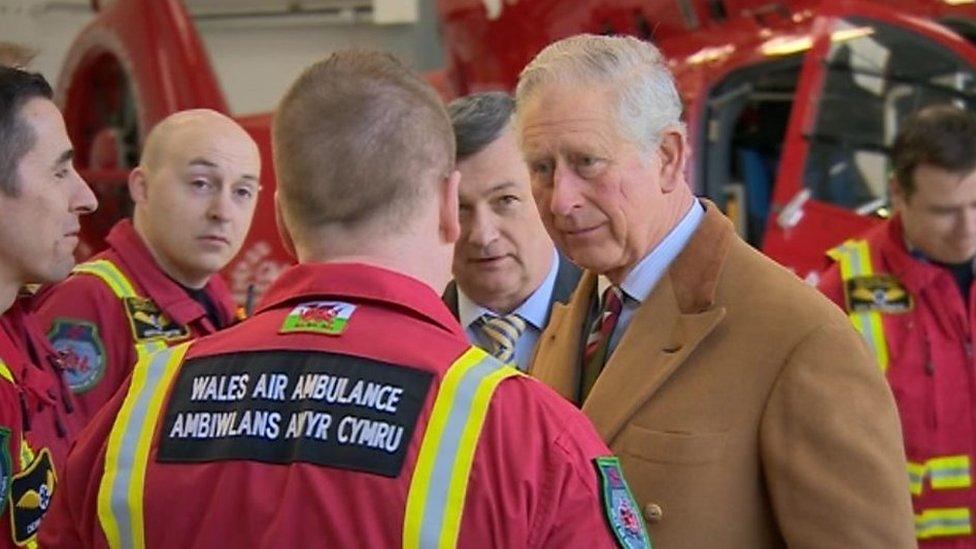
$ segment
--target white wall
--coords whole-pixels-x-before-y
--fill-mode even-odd
[[[419,22],[411,24],[377,25],[370,23],[335,23],[332,18],[313,15],[278,17],[269,16],[198,19],[196,23],[233,114],[244,114],[271,110],[286,88],[305,66],[337,49],[356,47],[380,49],[393,52],[419,70],[426,71],[442,67],[443,59],[437,27],[435,0],[420,0]],[[70,43],[92,16],[88,10],[89,0],[0,0],[0,40],[23,43],[40,51],[31,66],[55,84]]]

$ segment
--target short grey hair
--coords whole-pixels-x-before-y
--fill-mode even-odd
[[[683,132],[685,128],[681,122],[682,104],[672,75],[661,52],[651,44],[629,36],[608,36],[581,34],[552,43],[540,52],[521,72],[516,89],[517,109],[522,107],[530,96],[547,84],[578,85],[580,81],[594,85],[604,86],[614,94],[618,102],[618,116],[622,132],[639,146],[652,146],[659,143],[663,132],[670,127]]]
[[[484,92],[461,97],[452,101],[448,106],[448,112],[450,116],[456,140],[456,160],[460,161],[476,154],[499,138],[511,120],[515,109],[515,102],[509,94],[502,92]]]

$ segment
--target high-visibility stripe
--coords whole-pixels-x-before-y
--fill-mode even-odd
[[[0,378],[4,379],[12,384],[16,385],[15,379],[12,373],[4,362],[0,359]]]
[[[103,280],[112,290],[115,295],[120,298],[133,297],[139,297],[130,281],[115,264],[108,260],[103,259],[84,263],[75,266],[72,272],[93,275]]]
[[[450,548],[456,546],[473,457],[491,398],[499,383],[508,377],[520,375],[518,370],[506,366],[480,349],[472,347],[449,368],[442,381],[422,443],[409,490],[404,520],[403,545],[404,549]]]
[[[925,509],[921,514],[915,516],[916,535],[918,539],[923,540],[940,537],[970,535],[972,531],[970,512],[968,508]]]
[[[105,459],[105,466],[98,493],[98,516],[110,548],[141,549],[145,548],[143,504],[145,473],[150,445],[157,419],[160,414],[163,396],[168,389],[190,343],[184,343],[144,359],[135,367],[129,389],[109,436]]]
[[[922,494],[926,470],[925,464],[910,462],[908,462],[907,467],[908,470],[909,484],[911,494],[918,496]]]
[[[829,256],[839,263],[842,279],[845,286],[845,295],[847,281],[860,276],[869,276],[873,274],[869,245],[866,240],[848,240],[844,244],[826,252]],[[852,323],[870,347],[882,371],[886,371],[889,364],[889,354],[881,314],[875,310],[870,312],[848,312]]]
[[[101,259],[77,265],[72,272],[76,273],[93,275],[99,278],[111,289],[115,296],[121,300],[134,297],[141,297],[136,291],[133,285],[119,268],[109,260]],[[137,361],[141,361],[151,355],[167,348],[166,342],[161,341],[140,341],[133,343],[137,354]]]
[[[908,471],[910,490],[913,495],[919,496],[923,493],[925,477],[929,478],[931,488],[935,490],[945,490],[971,488],[972,482],[970,457],[966,455],[956,455],[954,456],[941,456],[928,459],[925,463],[908,462]]]

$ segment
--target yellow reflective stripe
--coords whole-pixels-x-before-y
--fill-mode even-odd
[[[135,541],[134,548],[141,549],[145,547],[145,531],[143,507],[144,497],[145,475],[151,442],[154,433],[157,420],[161,418],[161,410],[163,398],[189,346],[189,342],[175,348],[165,363],[165,368],[161,376],[151,389],[152,393],[146,410],[141,419],[141,424],[136,426],[139,430],[138,441],[136,445],[128,496],[130,510],[131,508],[132,532]]]
[[[403,547],[408,549],[454,547],[458,537],[470,470],[477,444],[491,398],[498,384],[505,378],[521,374],[513,368],[507,367],[480,349],[473,347],[468,349],[446,372],[438,391],[427,427],[422,440],[408,494],[404,518]]]
[[[926,471],[926,467],[925,464],[912,462],[908,462],[907,466],[909,481],[910,493],[916,496],[921,495]]]
[[[0,377],[6,380],[11,383],[16,385],[15,379],[12,373],[4,362],[0,359]]]
[[[867,240],[848,240],[844,244],[826,252],[830,257],[839,263],[842,280],[845,286],[844,291],[846,296],[846,283],[853,278],[860,276],[869,276],[873,274],[873,270],[869,246]],[[875,356],[881,370],[885,373],[889,365],[889,354],[881,314],[875,310],[871,312],[849,312],[849,316],[853,325],[865,340]]]
[[[472,463],[492,395],[500,382],[509,377],[521,374],[517,369],[506,367],[497,370],[483,379],[476,392],[472,409],[462,435],[459,454],[455,462],[448,491],[447,504],[447,514],[444,520],[438,546],[442,548],[454,548],[457,542]]]
[[[922,540],[950,536],[968,535],[972,534],[972,528],[969,508],[942,508],[940,509],[928,509],[915,516],[916,537]]]
[[[143,358],[135,366],[128,391],[110,433],[105,458],[104,472],[99,486],[97,510],[100,524],[111,549],[123,548],[142,549],[144,545],[144,527],[142,509],[142,494],[148,449],[162,397],[189,345],[185,343],[170,349],[166,352]],[[157,367],[160,361],[165,362],[162,368]]]
[[[930,459],[927,463],[930,480],[933,489],[948,489],[967,488],[971,487],[970,459],[968,455],[942,457]]]
[[[441,383],[421,445],[408,494],[405,515],[403,538],[403,549],[419,549],[423,510],[423,506],[427,500],[429,481],[443,431],[446,425],[450,410],[457,387],[466,372],[476,365],[481,360],[481,356],[473,346],[467,350],[447,371]]]
[[[74,273],[89,274],[97,277],[103,280],[118,298],[139,297],[130,281],[115,264],[108,260],[102,259],[77,265],[72,271]]]

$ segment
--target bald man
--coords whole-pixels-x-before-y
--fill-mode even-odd
[[[147,137],[140,164],[129,175],[128,188],[135,205],[132,219],[121,220],[111,231],[106,240],[110,248],[74,269],[72,276],[40,296],[38,314],[55,349],[64,356],[66,382],[77,397],[79,410],[71,418],[80,429],[118,389],[140,356],[222,329],[235,322],[235,303],[225,283],[216,275],[239,251],[253,218],[259,189],[260,156],[256,143],[235,121],[214,111],[194,110],[175,113],[158,124]]]

